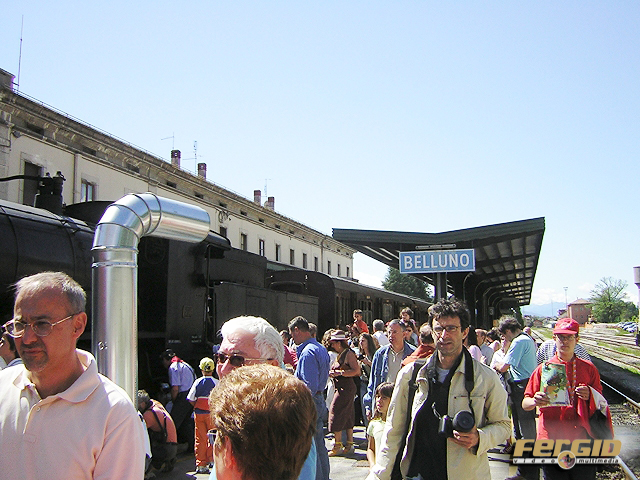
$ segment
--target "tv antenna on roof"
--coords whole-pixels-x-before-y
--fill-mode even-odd
[[[197,143],[199,142],[195,141],[194,142],[193,150],[194,152],[194,157],[183,159],[184,160],[195,160],[195,166],[197,172],[198,159],[199,157],[198,158],[197,147],[198,149]],[[199,156],[202,157],[202,155]]]
[[[172,133],[172,136],[167,137],[160,139],[163,140],[172,139],[172,150],[176,149],[175,148],[175,135],[176,134]]]
[[[22,15],[21,28],[20,42],[19,53],[19,60],[18,71],[16,87],[16,91],[18,91],[19,93],[21,66],[22,47],[23,39],[23,31],[24,19],[24,15]]]

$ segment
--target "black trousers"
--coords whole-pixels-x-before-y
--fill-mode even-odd
[[[178,443],[187,443],[190,450],[193,450],[195,438],[195,428],[194,423],[191,417],[193,406],[186,398],[188,391],[179,393],[173,402],[173,406],[170,413],[176,427],[177,433]]]
[[[524,393],[528,380],[521,381],[510,381],[509,383],[511,388],[510,399],[512,403],[512,411],[515,439],[529,439],[533,440],[537,439],[535,409],[528,411],[522,410],[522,401],[524,397]],[[517,475],[524,477],[528,480],[539,480],[540,472],[540,467],[537,465],[518,465]]]

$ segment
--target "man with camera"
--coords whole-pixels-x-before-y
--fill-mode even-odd
[[[443,299],[429,308],[429,321],[436,340],[436,353],[425,362],[418,361],[403,368],[398,375],[387,418],[387,425],[383,434],[381,451],[372,470],[371,479],[387,480],[401,474],[402,478],[459,479],[485,479],[491,477],[487,451],[508,438],[510,426],[507,410],[507,396],[495,372],[480,362],[474,360],[463,346],[463,341],[469,330],[469,312],[464,304],[454,299]],[[393,472],[397,456],[399,461],[399,472]]]

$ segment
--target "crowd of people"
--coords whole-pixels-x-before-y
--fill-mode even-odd
[[[195,452],[196,473],[222,480],[239,478],[329,480],[331,457],[354,453],[354,426],[365,425],[368,441],[361,445],[370,464],[370,480],[409,479],[490,478],[488,452],[508,452],[515,439],[594,439],[589,421],[596,411],[607,411],[597,370],[579,343],[579,323],[569,318],[558,320],[552,338],[538,347],[532,337],[514,317],[503,318],[492,331],[471,327],[468,308],[457,299],[442,299],[429,308],[429,321],[417,326],[410,308],[404,308],[396,320],[366,322],[362,310],[354,310],[352,323],[325,332],[319,343],[316,326],[300,316],[291,319],[286,330],[279,332],[263,318],[244,316],[225,321],[212,356],[200,359],[200,375],[170,348],[159,356],[169,376],[169,401],[164,404],[140,389],[135,410],[126,393],[98,372],[94,356],[75,347],[87,323],[84,291],[71,277],[55,271],[29,276],[17,283],[13,319],[6,323],[0,341],[0,434],[0,470],[6,478],[152,478],[156,472],[172,471],[181,450]],[[566,371],[568,403],[555,405],[542,387],[542,369],[553,363]],[[593,465],[578,465],[567,471],[555,465],[542,465],[544,479],[594,479],[596,471]],[[514,480],[539,480],[540,470],[536,464],[520,465]],[[325,445],[325,426],[334,439],[330,451]]]

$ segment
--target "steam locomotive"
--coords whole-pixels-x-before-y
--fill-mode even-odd
[[[418,321],[426,320],[428,302],[317,272],[302,270],[268,260],[264,257],[231,247],[227,238],[211,232],[203,242],[194,244],[154,237],[143,237],[139,243],[138,265],[138,385],[155,392],[159,377],[166,375],[157,357],[165,348],[172,347],[183,359],[196,364],[202,356],[210,355],[212,345],[219,343],[218,330],[225,321],[239,315],[254,315],[263,317],[278,329],[284,329],[294,316],[300,315],[317,324],[319,336],[329,328],[344,327],[352,321],[352,311],[357,308],[363,310],[367,324],[378,318],[385,321],[396,317],[403,306],[412,308]],[[66,206],[62,216],[45,210],[0,200],[0,320],[3,324],[11,318],[13,305],[12,285],[22,277],[46,270],[64,270],[81,284],[91,299],[91,252],[95,226],[110,202],[88,202]],[[81,348],[91,350],[90,324],[78,343]]]

